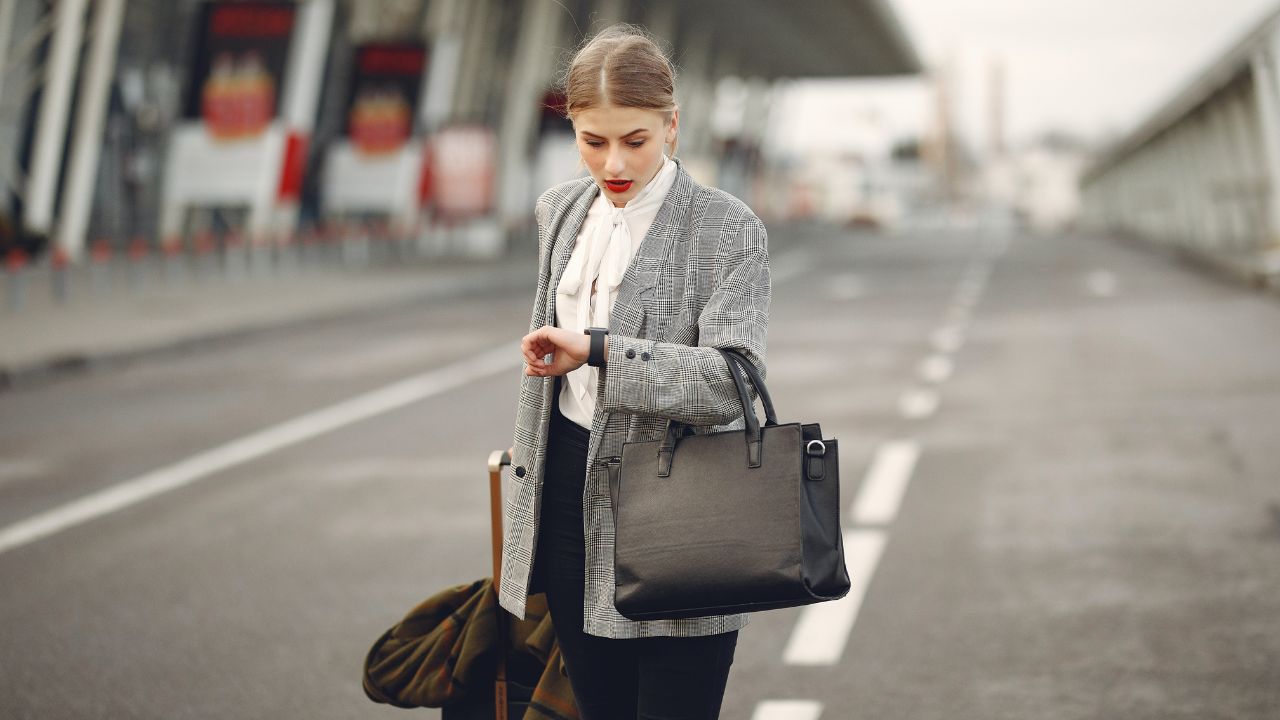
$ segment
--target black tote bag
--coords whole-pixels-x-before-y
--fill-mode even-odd
[[[755,366],[737,351],[721,349],[737,388],[746,425],[745,429],[688,435],[688,426],[672,421],[663,440],[624,443],[621,456],[607,460],[615,519],[615,606],[621,615],[634,620],[672,619],[777,609],[842,598],[850,589],[841,536],[837,440],[823,438],[819,424],[778,423],[770,396]],[[766,423],[760,426],[743,374],[748,375],[764,406]]]

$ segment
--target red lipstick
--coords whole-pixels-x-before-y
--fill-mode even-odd
[[[608,189],[616,193],[625,193],[632,185],[634,181],[628,180],[605,180],[604,183]]]

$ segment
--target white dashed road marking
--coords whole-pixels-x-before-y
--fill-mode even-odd
[[[821,717],[823,706],[820,702],[808,700],[769,700],[758,704],[750,720],[817,720]]]
[[[933,347],[939,352],[948,353],[954,352],[962,346],[963,342],[963,331],[961,327],[957,325],[949,325],[938,329],[933,332],[930,340]]]
[[[789,665],[832,665],[839,662],[887,542],[887,528],[896,518],[921,452],[920,444],[914,440],[898,440],[885,443],[878,448],[850,513],[854,527],[843,529],[845,559],[851,582],[850,592],[840,600],[804,606],[784,651],[784,662]],[[920,362],[918,372],[924,382],[936,386],[951,377],[954,367],[949,355],[962,347],[970,310],[984,290],[991,268],[989,263],[975,263],[969,267],[947,312],[947,324],[931,333],[930,342],[936,352]],[[767,700],[757,706],[751,720],[816,720],[822,712],[822,704],[807,700]],[[933,387],[915,387],[905,391],[899,400],[899,411],[908,418],[921,418],[934,414],[939,404],[939,394]],[[1007,247],[1001,245],[994,254],[1000,255]],[[832,285],[831,296],[839,295]]]
[[[928,357],[920,363],[919,372],[922,379],[931,383],[940,383],[949,378],[953,371],[953,363],[947,356],[934,354]]]
[[[939,404],[939,395],[936,391],[926,388],[915,388],[904,392],[899,400],[899,411],[905,418],[916,419],[930,416],[936,411]]]
[[[920,444],[913,440],[899,440],[883,443],[877,450],[851,511],[853,522],[859,525],[888,525],[895,519],[920,454]]]
[[[832,665],[839,661],[849,637],[886,542],[886,533],[880,530],[844,529],[843,536],[846,565],[851,583],[850,591],[841,599],[804,606],[784,652],[783,661],[789,665]]]

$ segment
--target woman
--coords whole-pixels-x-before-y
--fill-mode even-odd
[[[623,442],[660,438],[670,419],[693,425],[697,433],[743,428],[740,400],[718,347],[738,349],[763,372],[770,289],[765,227],[745,204],[727,193],[695,183],[675,155],[679,118],[674,99],[674,72],[664,52],[639,29],[621,24],[604,30],[579,49],[565,76],[566,111],[589,175],[546,190],[535,205],[540,245],[539,279],[529,332],[520,342],[526,364],[520,390],[505,506],[507,519],[500,583],[500,605],[523,619],[527,594],[544,591],[570,680],[584,720],[631,718],[717,718],[744,614],[634,622],[619,614],[613,604],[613,523],[606,471],[597,460],[620,455]]]

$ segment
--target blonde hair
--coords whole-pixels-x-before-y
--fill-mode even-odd
[[[562,82],[565,98],[565,115],[571,120],[578,112],[608,104],[656,111],[664,114],[664,122],[669,124],[677,107],[675,100],[675,70],[667,53],[654,36],[638,26],[620,23],[609,26],[584,42],[569,63]],[[675,154],[678,137],[671,142],[671,156]]]

